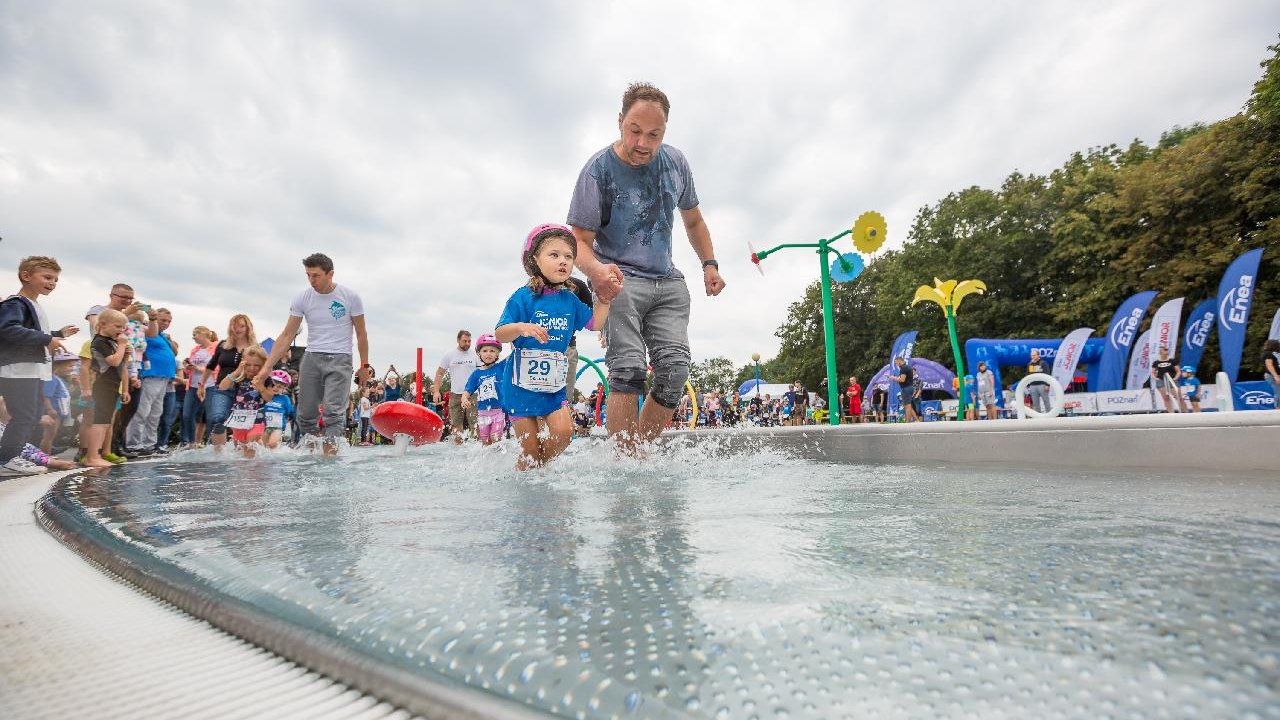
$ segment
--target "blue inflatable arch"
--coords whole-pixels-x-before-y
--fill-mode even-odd
[[[968,373],[976,373],[979,361],[985,361],[995,377],[997,388],[1004,388],[1001,372],[1002,367],[1029,365],[1031,350],[1036,349],[1049,368],[1063,339],[989,339],[971,338],[965,342],[965,353]],[[1105,338],[1091,338],[1086,341],[1078,365],[1088,368],[1088,389],[1093,392],[1099,377],[1094,367],[1101,358],[1105,344]],[[1003,404],[1001,393],[997,392],[997,404]]]

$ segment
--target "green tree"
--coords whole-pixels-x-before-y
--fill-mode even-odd
[[[738,372],[730,359],[723,357],[714,357],[691,365],[689,381],[698,392],[713,391],[726,393],[731,392],[739,386],[736,380]]]
[[[1280,299],[1280,71],[1280,44],[1268,48],[1270,55],[1242,113],[1215,123],[1172,128],[1151,149],[1136,139],[1123,149],[1112,144],[1071,155],[1061,167],[1044,176],[1012,172],[996,190],[972,187],[954,192],[917,212],[902,248],[879,255],[855,282],[835,285],[832,296],[840,378],[855,374],[865,380],[887,362],[891,342],[901,331],[919,329],[917,354],[946,362],[949,355],[945,328],[922,309],[908,307],[916,286],[938,279],[983,279],[989,292],[958,318],[960,337],[1061,337],[1078,326],[1105,327],[1116,306],[1131,293],[1156,288],[1164,299],[1185,295],[1189,304],[1214,294],[1223,269],[1246,249],[1265,247],[1242,370],[1244,378],[1261,372],[1259,349]],[[825,374],[819,288],[816,281],[805,288],[776,332],[782,343],[778,355],[761,366],[766,379],[799,379],[815,389]],[[1218,357],[1212,339],[1202,364],[1202,378],[1217,370]],[[755,376],[753,365],[739,369],[738,378]]]

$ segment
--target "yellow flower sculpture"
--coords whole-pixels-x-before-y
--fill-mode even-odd
[[[926,285],[919,286],[913,299],[912,306],[922,301],[934,302],[944,309],[953,313],[957,311],[964,297],[973,294],[981,294],[985,292],[986,286],[984,282],[974,279],[962,281],[950,280],[944,282],[935,278],[933,288]]]
[[[945,282],[935,278],[933,288],[926,285],[919,286],[912,301],[912,307],[922,301],[934,302],[943,309],[947,320],[949,337],[957,370],[957,378],[963,382],[965,371],[959,345],[955,321],[955,315],[963,299],[972,294],[983,294],[986,289],[985,283],[979,280],[973,279],[963,281],[949,280]],[[958,420],[964,416],[966,401],[963,391],[959,393]]]

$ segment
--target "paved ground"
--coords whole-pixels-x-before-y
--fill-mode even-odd
[[[35,520],[32,506],[57,476],[46,475],[0,481],[0,652],[0,714],[11,718],[134,717],[230,718],[234,717],[309,718],[405,718],[408,714],[244,642],[132,588],[86,562],[42,529]]]

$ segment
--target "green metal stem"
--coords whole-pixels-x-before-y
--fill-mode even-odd
[[[828,390],[828,412],[829,424],[834,426],[839,424],[840,414],[840,407],[838,403],[838,381],[836,375],[835,335],[834,326],[830,271],[827,258],[827,253],[835,253],[838,257],[839,253],[828,246],[829,240],[820,241],[818,252],[821,269],[821,289],[823,308],[824,336]]]
[[[954,311],[949,305],[945,309],[950,341],[953,351],[953,355],[957,370],[957,377],[959,384],[957,395],[959,400],[956,420],[962,420],[965,416],[966,411],[965,388],[964,380],[965,370],[958,340]]]

